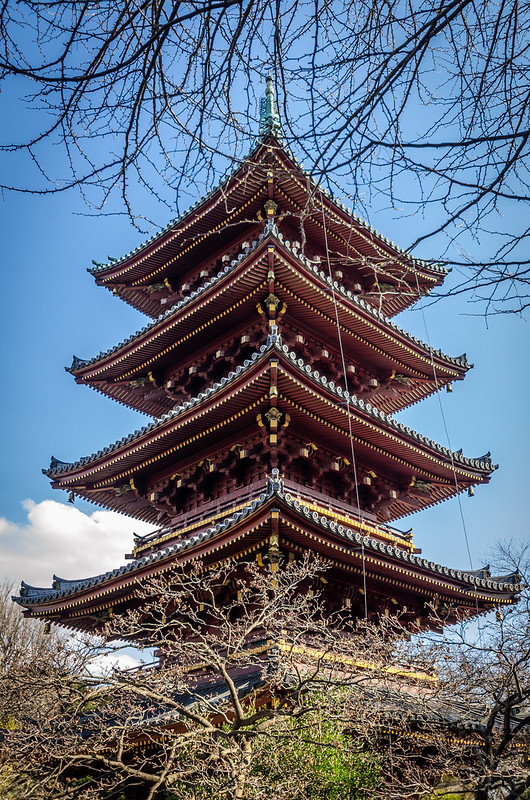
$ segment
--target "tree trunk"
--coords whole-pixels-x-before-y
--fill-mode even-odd
[[[252,755],[252,748],[249,740],[245,736],[241,742],[241,760],[235,778],[236,783],[235,787],[234,800],[243,800],[245,791],[246,784],[250,768]]]

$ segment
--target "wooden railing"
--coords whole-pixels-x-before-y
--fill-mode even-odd
[[[392,540],[411,548],[411,532],[404,532],[387,524],[380,523],[372,513],[359,510],[357,506],[334,498],[313,488],[309,490],[306,486],[286,477],[283,481],[285,491],[302,502],[312,506],[324,513],[328,512],[333,516],[338,517],[337,521],[358,528],[362,533]],[[154,531],[138,539],[135,548],[135,554],[140,554],[158,541],[169,538],[174,534],[178,536],[203,522],[213,525],[227,512],[245,505],[258,497],[266,488],[264,482],[260,480],[231,491],[225,495],[202,504],[197,508],[180,514],[174,524]]]

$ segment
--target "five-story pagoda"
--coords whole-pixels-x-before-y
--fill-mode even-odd
[[[257,147],[218,187],[160,233],[126,256],[90,270],[97,282],[153,319],[127,340],[87,361],[75,357],[69,371],[80,382],[154,418],[148,425],[103,450],[69,464],[54,459],[46,472],[53,485],[97,504],[158,525],[158,531],[137,540],[127,565],[82,581],[55,577],[51,589],[22,585],[19,601],[29,615],[74,628],[92,630],[111,612],[133,606],[139,584],[183,564],[201,561],[206,565],[245,558],[271,564],[309,552],[320,554],[331,566],[322,589],[329,609],[349,607],[352,614],[372,617],[400,608],[403,622],[426,627],[432,602],[453,618],[456,608],[474,614],[513,600],[518,588],[515,576],[492,578],[486,570],[473,572],[450,569],[421,558],[409,535],[392,527],[398,519],[488,481],[493,468],[489,455],[474,460],[441,446],[393,420],[391,414],[464,377],[469,367],[464,356],[453,358],[432,349],[394,324],[390,318],[442,283],[446,270],[416,259],[389,242],[315,184],[284,145],[271,81],[268,77]]]

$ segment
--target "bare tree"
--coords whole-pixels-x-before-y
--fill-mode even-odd
[[[430,691],[415,699],[410,695],[400,704],[393,698],[397,731],[389,735],[389,744],[393,746],[399,773],[399,791],[388,796],[397,798],[408,794],[428,793],[434,781],[437,785],[437,796],[457,792],[475,800],[515,800],[528,797],[530,788],[530,598],[526,588],[516,604],[498,610],[481,622],[465,620],[437,637],[421,636],[406,645],[407,657],[436,665],[437,681]],[[495,553],[501,569],[512,568],[528,587],[528,548],[517,548],[512,543]],[[433,621],[444,622],[438,608],[432,608]]]
[[[12,602],[13,586],[7,581],[0,583],[0,727],[12,728],[19,726],[26,715],[40,709],[41,716],[53,714],[62,706],[65,685],[70,682],[70,675],[80,668],[79,655],[68,638],[56,629],[52,631],[35,621],[24,619],[20,608]],[[93,647],[89,644],[84,654],[87,658]]]
[[[445,636],[409,635],[397,617],[382,616],[377,625],[351,620],[347,609],[331,617],[316,589],[325,572],[323,565],[306,562],[287,564],[272,574],[253,564],[224,565],[210,571],[176,572],[165,580],[138,588],[138,607],[107,622],[106,639],[99,648],[97,666],[79,642],[76,667],[67,672],[49,670],[47,677],[58,701],[46,708],[40,703],[5,734],[0,750],[0,785],[7,797],[52,800],[64,797],[99,798],[124,794],[128,798],[177,798],[197,800],[218,797],[287,800],[384,799],[447,797],[463,792],[477,800],[517,800],[526,796],[530,779],[528,758],[530,715],[530,626],[527,597],[477,630],[469,620]],[[157,647],[157,664],[132,670],[100,665],[130,641],[141,647]],[[433,609],[433,624],[443,622],[442,608]],[[0,695],[3,715],[10,702],[6,691]],[[16,673],[10,678],[12,690],[23,677]]]
[[[321,755],[328,750],[340,767],[340,781],[345,797],[369,796],[379,781],[378,759],[347,737],[339,710],[347,699],[338,689],[368,680],[362,671],[354,677],[353,660],[373,663],[369,679],[386,663],[392,643],[376,628],[362,637],[347,635],[343,625],[323,618],[323,603],[311,597],[306,587],[317,579],[319,567],[306,561],[270,575],[254,565],[224,566],[205,574],[199,569],[188,574],[178,571],[167,580],[138,588],[139,608],[109,621],[98,659],[99,673],[85,661],[82,672],[54,677],[63,692],[69,692],[69,705],[41,713],[40,706],[19,726],[5,732],[0,784],[9,797],[57,798],[73,794],[77,797],[107,797],[106,792],[125,791],[127,798],[248,798],[327,797],[335,781],[333,770],[327,776],[321,765],[334,763]],[[132,640],[138,646],[157,646],[158,666],[136,670],[100,669],[103,655],[111,655]],[[305,773],[292,780],[270,781],[270,764],[277,762],[277,743],[287,743],[304,753]],[[320,785],[319,793],[311,793],[311,786]]]
[[[42,626],[32,621],[25,620],[20,609],[10,600],[13,593],[13,586],[7,581],[3,581],[0,585],[0,674],[5,675],[24,664],[39,661],[46,658],[55,645],[56,632],[49,636],[45,634]]]
[[[460,724],[468,720],[468,730],[473,732],[473,761],[462,770],[460,777],[462,787],[473,792],[475,800],[488,800],[499,797],[515,800],[527,796],[530,789],[530,625],[530,598],[527,588],[516,605],[497,611],[494,618],[489,619],[476,630],[466,623],[444,638],[441,647],[437,646],[433,653],[436,658],[445,695],[453,699],[456,705],[466,709]],[[527,587],[530,576],[527,547],[517,554],[511,545],[498,553],[501,566],[511,565],[523,578]]]
[[[131,183],[142,185],[173,208],[176,189],[179,201],[188,204],[188,186],[195,194],[214,184],[220,171],[240,161],[255,142],[257,106],[264,71],[272,70],[279,88],[284,134],[297,155],[301,156],[315,178],[341,190],[366,217],[372,206],[386,205],[405,217],[414,216],[415,241],[401,242],[423,257],[442,254],[462,277],[453,292],[472,291],[475,299],[484,301],[487,310],[521,311],[528,303],[527,215],[516,210],[528,200],[529,4],[462,0],[425,0],[421,3],[326,0],[209,0],[193,3],[169,3],[164,0],[85,3],[25,1],[0,7],[0,23],[3,40],[0,71],[6,85],[5,98],[27,90],[27,100],[40,111],[28,120],[32,133],[24,139],[3,141],[3,152],[23,151],[36,170],[28,185],[8,185],[20,191],[56,192],[77,185],[98,208],[116,188],[133,218],[139,219],[129,200]],[[51,143],[61,143],[65,160],[51,173],[47,160]],[[479,241],[487,233],[487,253]]]

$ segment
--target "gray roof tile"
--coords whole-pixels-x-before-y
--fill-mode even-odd
[[[121,342],[89,359],[81,359],[74,355],[71,366],[66,368],[69,372],[94,364],[119,351],[157,326],[161,322],[166,320],[177,313],[194,299],[221,280],[225,275],[232,271],[245,258],[255,251],[259,244],[269,236],[273,236],[289,250],[292,255],[302,264],[309,269],[320,279],[332,287],[339,295],[413,344],[423,349],[432,355],[460,367],[472,367],[468,363],[465,354],[455,357],[448,356],[439,349],[434,349],[396,324],[373,306],[332,279],[321,269],[319,264],[312,261],[297,250],[278,230],[274,223],[268,223],[263,233],[238,255],[238,258],[233,260],[217,273],[215,277],[211,278],[187,296],[169,308],[142,328]]]
[[[263,131],[256,146],[233,167],[228,170],[215,187],[192,205],[178,217],[173,219],[157,233],[120,258],[108,258],[108,263],[100,263],[93,260],[94,267],[86,269],[90,274],[95,275],[112,269],[145,250],[149,245],[163,237],[167,232],[176,227],[189,217],[193,211],[210,199],[234,177],[244,164],[250,161],[263,145]],[[343,203],[335,200],[333,193],[316,183],[310,171],[306,170],[303,164],[299,162],[281,136],[280,129],[273,129],[272,133],[279,144],[298,169],[303,173],[320,192],[337,205],[354,221],[380,240],[394,249],[401,255],[409,259],[415,267],[442,275],[447,275],[450,270],[444,266],[430,261],[419,259],[392,242]]]

